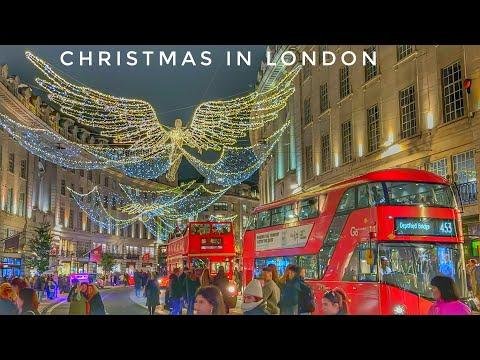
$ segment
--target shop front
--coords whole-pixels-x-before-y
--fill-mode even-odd
[[[473,258],[480,260],[480,221],[478,221],[478,215],[467,217],[463,218],[464,249],[464,255],[466,260]]]
[[[23,276],[22,259],[19,254],[18,256],[14,256],[17,254],[13,254],[9,256],[4,256],[0,257],[1,262],[0,263],[1,277],[4,278],[18,277]]]

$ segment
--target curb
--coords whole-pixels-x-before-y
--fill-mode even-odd
[[[131,301],[139,306],[143,307],[143,308],[148,310],[148,308],[146,305],[146,298],[144,297],[139,297],[141,298],[136,297],[135,292],[135,290],[134,290],[130,293],[129,297]],[[165,305],[162,303],[160,303],[155,311],[156,314],[163,315],[169,315],[169,312],[165,310],[158,310],[158,307],[162,307]]]

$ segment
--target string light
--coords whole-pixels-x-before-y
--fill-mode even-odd
[[[284,125],[261,143],[250,147],[233,147],[225,146],[218,161],[211,164],[206,163],[198,159],[186,152],[184,154],[187,159],[196,169],[199,173],[211,182],[217,184],[224,186],[233,186],[249,178],[262,164],[266,160],[286,129],[290,126],[290,120]]]
[[[116,144],[127,146],[127,150],[121,150],[123,155],[127,152],[137,160],[124,161],[116,166],[130,176],[145,178],[157,177],[167,171],[167,180],[174,180],[182,159],[186,153],[185,146],[195,149],[200,153],[205,150],[221,151],[223,147],[233,145],[240,139],[246,136],[248,131],[255,130],[276,119],[279,111],[286,107],[288,99],[296,91],[292,81],[302,67],[298,64],[266,92],[255,91],[248,95],[229,100],[203,102],[195,110],[189,127],[182,127],[182,121],[177,119],[174,128],[170,130],[160,123],[152,106],[143,100],[115,97],[86,87],[72,84],[53,71],[51,65],[27,51],[26,56],[49,80],[35,79],[42,89],[47,91],[51,100],[61,106],[61,111],[83,124],[101,129],[101,135],[113,138]],[[105,159],[119,161],[117,152],[103,152],[101,156]],[[104,150],[94,150],[90,145],[82,145],[84,149],[99,156],[98,152]],[[189,158],[200,164],[200,160],[189,154]],[[228,184],[239,183],[231,179]],[[222,179],[220,185],[226,182]],[[107,143],[106,148],[112,146]]]

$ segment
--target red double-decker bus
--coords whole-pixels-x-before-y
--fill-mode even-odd
[[[442,274],[453,277],[463,299],[467,297],[465,268],[462,245],[463,241],[460,212],[457,207],[453,189],[446,179],[429,172],[411,169],[393,169],[373,172],[329,187],[315,192],[308,192],[255,208],[251,225],[244,235],[243,254],[244,277],[247,283],[253,277],[259,277],[263,268],[273,262],[281,275],[288,264],[296,264],[306,269],[306,280],[316,295],[316,314],[321,314],[321,299],[325,291],[339,287],[345,291],[349,300],[349,311],[353,314],[426,314],[433,300],[429,281],[436,275]]]
[[[169,240],[167,247],[167,267],[170,274],[174,268],[182,268],[186,266],[190,268],[208,268],[212,277],[216,274],[220,266],[223,266],[226,274],[229,280],[233,280],[235,253],[235,241],[233,229],[233,224],[230,222],[190,222],[187,226],[183,234]]]

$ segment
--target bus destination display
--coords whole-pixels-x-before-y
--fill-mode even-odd
[[[444,236],[456,236],[456,231],[454,221],[451,219],[442,219],[420,218],[395,218],[395,230],[397,235],[421,235]]]

